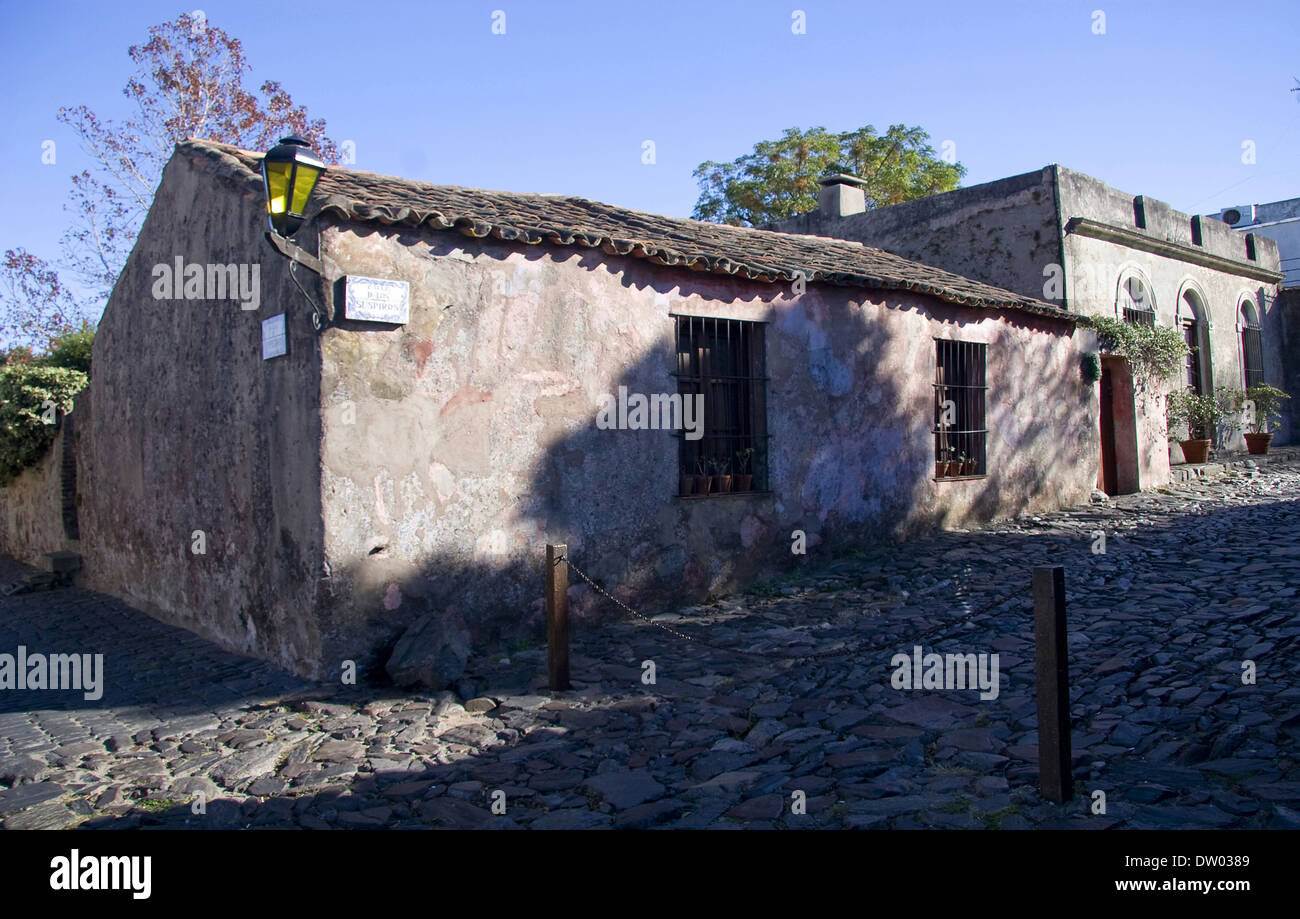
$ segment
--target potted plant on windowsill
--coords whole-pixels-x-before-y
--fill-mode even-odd
[[[697,473],[694,478],[694,493],[698,495],[705,495],[709,494],[711,482],[706,470],[706,461],[701,459],[695,462]]]
[[[958,457],[960,456],[956,447],[949,445],[948,449],[945,475],[948,477],[955,477],[960,475],[962,464]]]
[[[739,492],[749,491],[752,485],[753,477],[751,470],[751,466],[753,451],[752,447],[738,451],[735,455],[737,472],[733,481],[734,491]]]
[[[1244,435],[1249,453],[1255,455],[1267,455],[1274,434],[1271,429],[1280,423],[1282,417],[1280,409],[1282,400],[1291,398],[1288,394],[1267,384],[1260,383],[1247,389],[1245,395],[1250,405],[1246,426],[1247,430]]]
[[[728,473],[728,465],[726,461],[717,457],[711,457],[706,461],[711,474],[710,480],[712,492],[718,494],[730,492],[731,477]]]
[[[720,493],[728,493],[732,491],[733,478],[730,461],[725,458],[720,458],[716,461],[717,465],[719,485],[718,489]]]
[[[687,496],[691,495],[694,489],[695,479],[693,475],[682,473],[680,476],[679,491],[679,495],[683,496]]]
[[[964,476],[969,476],[974,474],[975,470],[975,462],[973,458],[969,457],[963,452],[959,456],[960,468],[960,474]]]

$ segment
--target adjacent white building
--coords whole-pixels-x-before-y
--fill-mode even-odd
[[[1300,197],[1264,204],[1238,205],[1222,209],[1217,215],[1209,215],[1244,233],[1248,232],[1271,238],[1277,242],[1281,268],[1285,276],[1283,287],[1300,286]]]

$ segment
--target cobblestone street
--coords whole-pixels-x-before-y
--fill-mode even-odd
[[[363,687],[336,689],[305,683],[261,663],[231,655],[106,597],[75,588],[0,598],[0,652],[103,652],[105,695],[90,703],[77,692],[0,692],[0,815],[6,827],[458,827],[1113,828],[1300,828],[1300,655],[1300,467],[1277,465],[1063,512],[858,552],[736,596],[659,618],[667,626],[764,657],[720,653],[632,619],[577,630],[573,658],[574,692],[546,694],[544,646],[477,668],[474,698]],[[1040,563],[1066,566],[1076,798],[1063,806],[1038,796],[1030,568]],[[978,690],[894,689],[892,658],[919,645],[927,651],[1000,655],[997,699],[981,700]],[[782,657],[848,648],[854,653],[822,661]],[[7,559],[0,580],[12,581],[25,570]],[[656,684],[642,684],[643,661],[654,661]],[[1105,814],[1091,812],[1095,790],[1106,793]],[[1242,683],[1244,661],[1254,661],[1255,683]],[[804,792],[806,814],[791,812],[795,792]],[[201,792],[207,813],[193,814],[190,801]],[[1094,553],[1096,530],[1105,533],[1105,554]],[[1021,585],[1015,598],[984,609]]]

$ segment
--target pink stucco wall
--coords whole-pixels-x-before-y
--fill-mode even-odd
[[[955,307],[924,296],[812,285],[800,297],[783,288],[656,266],[584,250],[519,247],[437,232],[401,236],[343,227],[324,231],[324,248],[339,273],[408,280],[412,286],[412,321],[403,327],[333,327],[322,336],[322,478],[325,549],[337,597],[330,632],[355,636],[358,655],[426,610],[447,615],[484,639],[538,626],[541,614],[541,563],[546,542],[568,543],[573,560],[625,599],[648,607],[723,591],[790,566],[792,531],[805,530],[812,557],[844,552],[857,541],[1053,508],[1085,500],[1097,473],[1097,389],[1080,381],[1077,343],[1067,323]],[[700,500],[677,499],[677,442],[667,431],[598,431],[595,421],[599,398],[623,385],[634,393],[674,392],[673,314],[765,321],[767,326],[768,418],[773,460],[770,494]],[[936,482],[933,477],[932,400],[936,336],[988,343],[988,477],[976,481]]]

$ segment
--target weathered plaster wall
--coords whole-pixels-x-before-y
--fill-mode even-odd
[[[1278,271],[1277,243],[1261,235],[1255,238],[1255,260],[1247,260],[1245,237],[1217,220],[1199,220],[1199,244],[1193,240],[1192,218],[1155,199],[1142,198],[1145,227],[1135,224],[1135,197],[1065,167],[1049,166],[1042,170],[844,218],[830,218],[816,212],[779,223],[778,230],[852,239],[1034,297],[1051,297],[1046,285],[1053,266],[1061,266],[1064,284],[1062,304],[1075,313],[1116,316],[1120,307],[1120,286],[1130,271],[1138,271],[1155,297],[1159,322],[1172,326],[1183,289],[1198,291],[1210,311],[1210,365],[1215,386],[1240,388],[1244,385],[1239,305],[1244,297],[1254,301],[1261,323],[1266,380],[1283,386],[1282,331],[1273,283],[1067,231],[1071,217],[1086,218],[1266,270]],[[1182,462],[1181,449],[1166,442],[1163,392],[1138,393],[1138,477],[1144,489],[1168,482],[1170,459]],[[1235,449],[1245,449],[1239,432],[1225,444]],[[1291,426],[1283,427],[1277,442],[1292,440]]]
[[[1150,238],[1180,244],[1214,256],[1248,262],[1245,235],[1216,219],[1199,218],[1200,241],[1196,242],[1193,233],[1193,215],[1177,211],[1166,203],[1147,196],[1140,197],[1145,226],[1136,226],[1135,195],[1114,188],[1091,176],[1058,166],[1058,191],[1063,222],[1071,217],[1085,217],[1132,230]],[[1255,265],[1270,270],[1278,271],[1279,261],[1275,240],[1257,235]]]
[[[315,602],[322,571],[319,466],[319,356],[306,305],[286,275],[288,262],[262,238],[265,222],[257,188],[231,185],[200,162],[177,155],[167,164],[154,205],[107,306],[95,340],[91,392],[95,408],[80,471],[82,550],[90,586],[122,597],[160,617],[243,652],[266,658],[311,677],[322,673],[322,644],[316,625]],[[154,264],[173,264],[178,255],[187,263],[258,265],[261,308],[244,311],[234,299],[154,299]],[[281,311],[288,312],[289,355],[262,362],[260,321]],[[206,554],[193,553],[195,530],[205,534]]]
[[[775,287],[668,269],[585,251],[525,248],[432,231],[422,236],[339,227],[322,235],[329,257],[348,273],[411,281],[411,322],[404,327],[336,327],[323,334],[323,481],[326,549],[337,599],[324,626],[349,656],[364,658],[421,613],[437,611],[482,640],[540,628],[543,545],[566,542],[576,563],[620,596],[647,607],[715,592],[792,565],[791,532],[805,530],[811,554],[838,550],[857,540],[1061,506],[1087,499],[1097,467],[1096,426],[1096,387],[1081,383],[1070,325],[1012,314],[1013,322],[931,300],[812,285],[802,297]],[[770,495],[677,499],[677,442],[667,431],[599,431],[594,423],[600,396],[625,385],[631,393],[674,392],[673,313],[767,321],[768,425],[774,454]],[[933,480],[932,393],[935,336],[989,343],[988,478],[938,484]]]
[[[47,453],[37,464],[25,470],[0,490],[0,553],[6,554],[32,565],[40,565],[46,553],[64,550],[77,551],[78,541],[66,539],[62,514],[62,469],[65,437],[62,428],[56,435]]]
[[[1065,234],[1067,302],[1071,310],[1089,315],[1122,316],[1120,286],[1131,272],[1138,272],[1154,301],[1157,324],[1176,327],[1183,293],[1191,289],[1208,310],[1211,375],[1216,387],[1244,389],[1244,373],[1239,306],[1244,299],[1254,303],[1261,323],[1265,377],[1272,385],[1283,386],[1281,317],[1275,301],[1276,285],[1183,260],[1076,233]],[[1150,237],[1192,246],[1190,218],[1153,199],[1144,199],[1146,229],[1135,227],[1133,198],[1089,177],[1062,168],[1060,184],[1063,228],[1071,217],[1085,217],[1134,230]],[[1144,488],[1161,483],[1158,453],[1181,463],[1181,449],[1167,446],[1163,420],[1163,392],[1160,411],[1145,411],[1139,431],[1143,445]],[[1205,252],[1242,261],[1245,245],[1240,234],[1215,220],[1202,220],[1201,238]],[[1259,239],[1256,250],[1258,267],[1277,271],[1278,254],[1271,240]],[[1246,449],[1239,432],[1226,445],[1234,449]],[[1289,442],[1290,428],[1279,433],[1278,443]],[[1147,481],[1147,474],[1154,474],[1157,480]]]
[[[1061,263],[1059,232],[1054,197],[1053,166],[1036,171],[842,218],[826,216],[817,211],[781,222],[773,228],[786,232],[835,237],[856,241],[1035,298],[1044,298],[1044,265]]]

